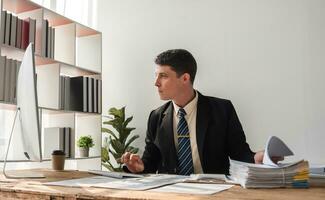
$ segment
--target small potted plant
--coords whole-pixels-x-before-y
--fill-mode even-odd
[[[77,145],[79,148],[80,157],[89,157],[89,148],[93,147],[94,145],[92,137],[89,135],[87,136],[82,136],[78,139],[77,144]]]

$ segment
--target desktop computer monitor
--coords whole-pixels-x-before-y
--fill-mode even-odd
[[[21,176],[17,176],[16,174],[10,175],[6,173],[5,168],[7,158],[12,136],[15,128],[19,128],[21,131],[21,138],[22,136],[24,154],[28,160],[33,161],[42,161],[41,145],[41,141],[40,139],[41,135],[40,131],[39,114],[37,97],[36,80],[35,65],[34,56],[33,45],[34,44],[30,43],[26,50],[22,60],[20,68],[18,73],[17,84],[17,108],[16,113],[11,132],[7,149],[5,161],[3,171],[5,175],[9,178],[38,178],[43,177],[43,175],[37,174],[21,174]],[[17,116],[20,123],[16,124]],[[16,127],[15,126],[15,125],[21,125]]]

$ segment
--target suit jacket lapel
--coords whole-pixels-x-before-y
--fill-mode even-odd
[[[204,168],[203,155],[203,151],[204,143],[208,125],[210,120],[210,115],[208,101],[207,103],[206,97],[205,97],[199,93],[198,94],[197,112],[196,123],[196,127],[197,145],[199,154],[202,167],[203,170]]]
[[[168,159],[169,164],[170,162],[170,167],[176,167],[177,165],[177,157],[174,139],[173,126],[173,105],[171,102],[163,114],[161,124],[159,128],[158,136],[157,138],[157,142],[161,143],[159,144],[161,152],[166,159]]]

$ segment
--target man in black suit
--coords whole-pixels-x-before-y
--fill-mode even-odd
[[[195,78],[197,67],[195,59],[190,52],[182,49],[175,49],[163,52],[157,56],[155,63],[157,64],[155,85],[162,100],[172,100],[152,111],[149,117],[146,138],[145,140],[146,144],[142,158],[138,155],[127,152],[122,156],[121,161],[126,166],[128,171],[135,173],[173,173],[187,175],[194,173],[210,173],[229,174],[229,157],[236,160],[254,163],[261,163],[264,155],[264,150],[256,153],[252,152],[247,143],[244,132],[231,101],[213,97],[204,96],[193,88],[193,83]]]

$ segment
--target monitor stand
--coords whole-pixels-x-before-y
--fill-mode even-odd
[[[14,121],[12,126],[10,135],[9,140],[7,147],[6,154],[3,167],[3,173],[6,178],[17,179],[27,179],[32,178],[34,179],[45,178],[45,176],[43,174],[31,171],[12,171],[12,172],[8,174],[6,171],[7,158],[11,141],[13,134],[13,132],[15,125],[18,112],[20,113],[20,109],[18,107],[15,113]],[[25,156],[29,159],[28,153],[26,152],[24,152]]]

